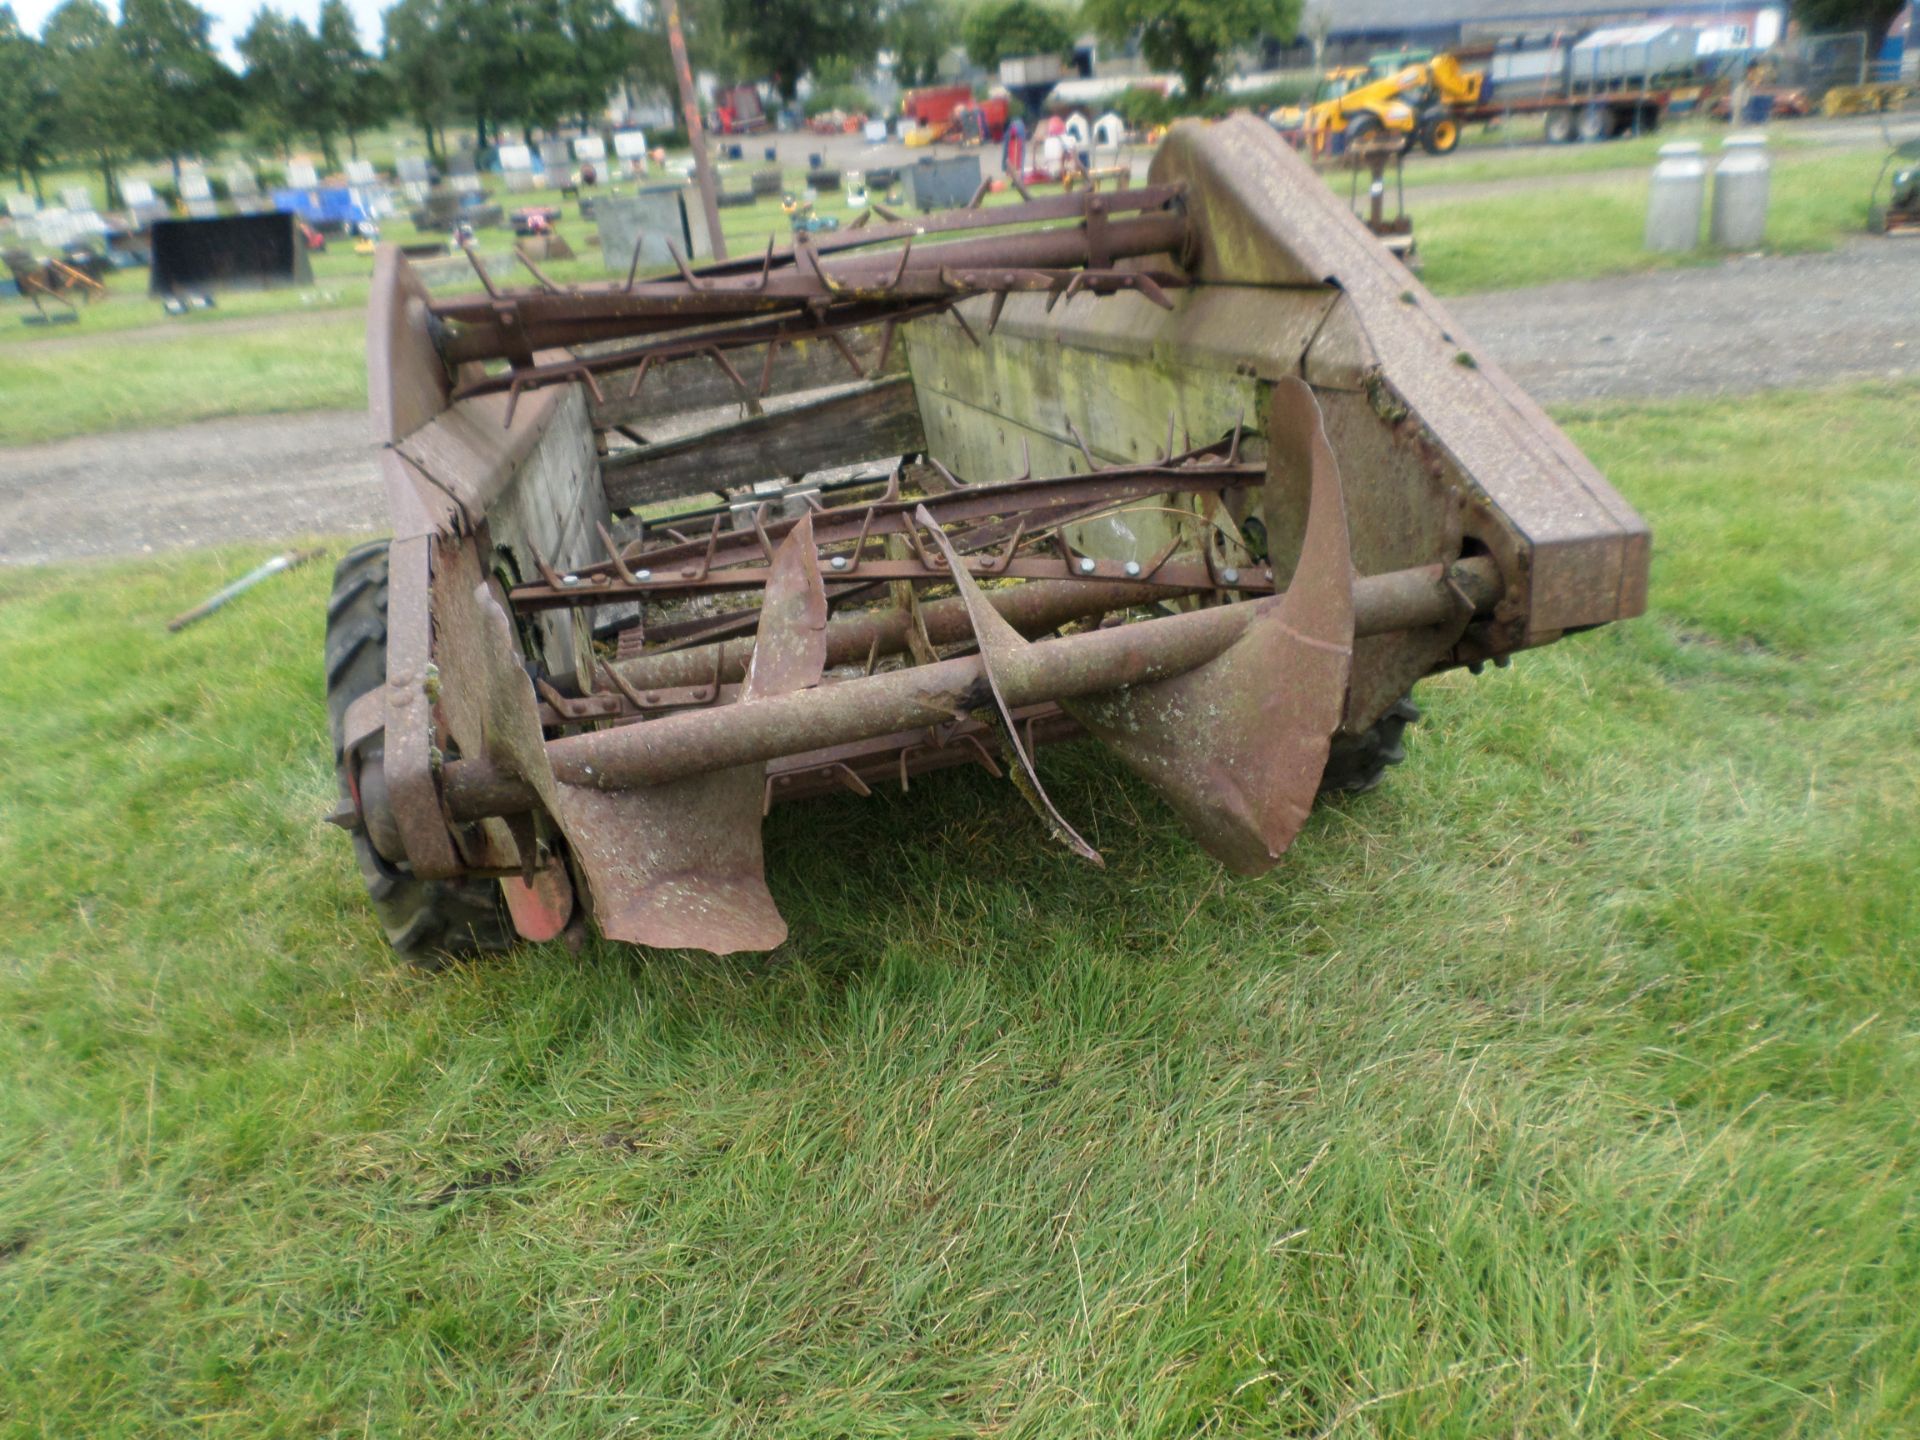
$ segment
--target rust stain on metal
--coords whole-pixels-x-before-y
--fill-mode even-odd
[[[1350,541],[1339,473],[1312,393],[1302,381],[1286,378],[1274,387],[1268,443],[1275,471],[1305,479],[1311,503],[1301,555],[1286,592],[1253,603],[1251,618],[1233,643],[1213,659],[1176,677],[1068,704],[1070,712],[1170,802],[1205,849],[1238,874],[1261,874],[1278,860],[1306,822],[1345,704],[1355,629]]]
[[[1034,764],[1039,745],[1089,735],[1164,796],[1200,846],[1239,874],[1271,868],[1307,822],[1334,741],[1391,718],[1414,681],[1638,612],[1646,590],[1647,530],[1564,438],[1479,352],[1352,214],[1262,125],[1233,121],[1175,127],[1146,187],[902,221],[889,215],[753,256],[597,285],[506,287],[481,272],[484,295],[434,300],[395,251],[379,256],[369,336],[376,438],[394,519],[386,687],[340,717],[349,801],[335,819],[374,838],[402,884],[498,878],[520,934],[551,939],[581,910],[611,939],[720,953],[776,948],[788,935],[765,872],[761,821],[775,803],[893,787],[919,797],[918,776],[961,765],[1008,773],[1056,836],[1089,861],[1100,856],[1048,799]],[[656,422],[725,405],[755,418],[652,433]]]

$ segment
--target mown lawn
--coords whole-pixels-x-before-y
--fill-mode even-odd
[[[1640,172],[1569,176],[1566,183],[1469,198],[1424,199],[1410,188],[1407,203],[1423,263],[1422,280],[1439,295],[1470,293],[1714,263],[1726,253],[1707,246],[1686,254],[1650,254],[1643,246],[1650,168]],[[1765,251],[1775,255],[1831,250],[1848,237],[1867,234],[1869,196],[1883,163],[1878,153],[1802,151],[1774,155]]]
[[[0,300],[0,448],[99,432],[175,424],[205,418],[365,405],[364,320],[373,261],[337,239],[326,252],[311,257],[315,280],[312,286],[220,294],[214,308],[169,318],[148,291],[145,269],[112,273],[107,296],[80,307],[80,321],[56,326],[26,326],[32,307],[24,299]],[[760,253],[771,234],[791,235],[790,225],[777,197],[721,212],[731,254]],[[587,241],[597,233],[569,199],[561,231],[578,250],[576,259],[541,265],[544,273],[564,283],[610,278],[600,252]],[[514,239],[506,230],[480,233],[477,246],[496,281],[527,286],[532,278],[513,258]],[[497,197],[510,209],[533,204],[562,205],[558,190]],[[480,288],[471,271],[458,267],[440,289],[457,295]],[[852,214],[839,191],[821,198],[819,213],[845,217]],[[428,238],[405,222],[387,228],[399,242]],[[747,165],[730,166],[729,187],[745,188]],[[804,172],[791,172],[797,188]]]
[[[215,311],[168,320],[144,293],[144,272],[115,275],[111,297],[87,309],[80,324],[47,331],[10,322],[27,308],[22,301],[0,302],[0,390],[11,402],[0,413],[0,447],[99,431],[163,425],[201,418],[364,404],[365,364],[361,336],[371,260],[338,246],[317,260],[313,288],[228,296]],[[1586,173],[1592,154],[1643,145],[1638,140],[1606,146],[1562,147],[1486,157],[1455,156],[1463,176],[1562,174],[1562,184],[1473,198],[1408,196],[1428,285],[1443,296],[1713,262],[1723,256],[1706,248],[1689,256],[1653,255],[1642,250],[1646,173]],[[1878,154],[1803,148],[1776,155],[1767,249],[1773,254],[1825,250],[1866,229],[1868,194],[1881,163]],[[756,252],[788,225],[776,199],[722,212],[733,253]],[[573,217],[561,226],[581,255],[543,268],[562,282],[607,278],[600,255],[584,243],[592,228]],[[530,283],[510,258],[508,237],[488,231],[479,240],[500,279]],[[820,213],[846,216],[844,196],[822,196]],[[1349,176],[1333,171],[1328,183],[1345,200]],[[475,283],[463,273],[443,288],[466,292]],[[525,201],[557,203],[558,192],[543,192]],[[744,185],[744,162],[728,184]]]
[[[0,1436],[400,1436],[1910,1436],[1920,1429],[1920,978],[1919,497],[1911,473],[1920,388],[1885,387],[1581,413],[1569,428],[1657,527],[1654,613],[1470,677],[1429,682],[1407,763],[1375,794],[1321,809],[1284,865],[1259,882],[1228,880],[1096,749],[1049,753],[1052,793],[1110,859],[1099,873],[1055,851],[1010,788],[975,774],[774,813],[769,878],[794,927],[781,954],[751,960],[546,946],[432,979],[398,969],[379,944],[329,807],[317,674],[326,566],[295,572],[176,637],[161,622],[256,556],[201,552],[125,567],[0,572],[0,915]]]
[[[1539,116],[1513,117],[1503,126],[1467,126],[1463,133],[1461,147],[1450,156],[1430,157],[1416,149],[1409,157],[1405,173],[1406,187],[1461,184],[1521,178],[1567,176],[1617,170],[1649,170],[1663,145],[1684,141],[1697,142],[1711,159],[1731,130],[1727,123],[1689,116],[1670,122],[1652,133],[1589,144],[1546,145],[1542,143],[1544,119]],[[1766,135],[1770,150],[1776,154],[1832,145],[1832,139],[1806,139],[1795,121],[1776,121],[1760,127],[1740,126],[1737,133]],[[1857,142],[1871,149],[1880,146],[1879,135],[1863,128]]]

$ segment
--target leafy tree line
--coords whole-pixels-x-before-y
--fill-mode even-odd
[[[311,138],[331,169],[368,131],[402,115],[420,130],[430,155],[444,156],[448,128],[468,129],[482,145],[565,124],[585,124],[620,85],[671,96],[675,89],[661,0],[398,0],[384,13],[377,54],[363,40],[345,0],[323,0],[314,26],[266,0],[236,43],[243,69],[230,70],[213,45],[211,17],[192,0],[121,0],[117,20],[101,0],[64,0],[37,37],[22,30],[8,4],[0,2],[0,166],[34,189],[54,162],[87,165],[100,173],[111,204],[119,202],[118,173],[132,159],[184,159],[207,153],[229,132],[282,156]],[[926,83],[954,43],[989,70],[1008,55],[1065,53],[1084,30],[1140,45],[1151,64],[1179,71],[1192,98],[1204,97],[1234,46],[1293,34],[1302,0],[1084,0],[1077,8],[1044,0],[682,0],[684,28],[694,68],[728,80],[764,79],[791,101],[802,78],[848,87],[854,73],[887,52],[903,85]]]
[[[961,32],[970,59],[989,70],[1010,56],[1065,54],[1082,31],[1091,31],[1116,44],[1136,43],[1150,65],[1180,74],[1189,103],[1198,107],[1218,81],[1233,49],[1262,40],[1291,41],[1299,22],[1303,0],[1083,0],[1076,11],[1043,0],[987,0],[967,13]]]
[[[298,133],[316,136],[330,165],[338,162],[333,141],[343,135],[351,142],[389,113],[391,103],[382,67],[363,47],[345,0],[323,0],[317,30],[263,8],[239,44],[248,69],[236,75],[213,48],[211,17],[190,0],[123,0],[118,21],[99,0],[66,0],[49,17],[38,38],[23,32],[10,5],[0,4],[0,164],[40,194],[43,174],[57,162],[84,164],[100,173],[109,205],[120,203],[119,173],[130,160],[161,158],[171,161],[177,181],[182,161],[211,151],[225,135],[243,126],[284,153]]]

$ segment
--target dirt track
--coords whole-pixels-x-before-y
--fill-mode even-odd
[[[1446,304],[1463,333],[1545,403],[1820,385],[1839,379],[1912,375],[1920,368],[1920,241],[1860,239],[1833,254],[1735,261],[1714,267],[1459,298]],[[0,563],[29,563],[123,555],[232,540],[273,541],[300,535],[376,533],[383,523],[381,499],[371,477],[365,416],[351,410],[219,420],[170,429],[95,436],[0,451]]]
[[[122,432],[0,450],[0,563],[28,563],[128,555],[234,540],[272,541],[300,535],[372,532],[382,524],[382,499],[373,480],[366,414],[358,411],[326,411],[206,421],[170,429]]]
[[[1829,254],[1734,260],[1715,266],[1609,280],[1573,282],[1457,298],[1443,303],[1464,329],[1537,398],[1549,404],[1608,398],[1645,398],[1679,394],[1725,394],[1825,384],[1837,379],[1900,376],[1920,372],[1920,240],[1862,237]]]

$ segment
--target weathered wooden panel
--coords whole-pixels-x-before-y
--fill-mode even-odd
[[[606,399],[590,408],[595,427],[630,424],[739,403],[743,398],[739,386],[708,356],[697,356],[651,366],[638,395],[627,396],[634,373],[632,369],[609,372],[599,379]],[[778,346],[764,399],[853,382],[860,379],[830,340],[811,339]],[[897,343],[891,347],[885,369],[880,371],[881,327],[871,326],[845,331],[842,337],[869,379],[906,372],[905,348]],[[756,397],[766,368],[766,346],[756,346],[723,352]]]
[[[721,490],[914,452],[925,447],[924,432],[911,381],[904,376],[872,381],[771,413],[729,423],[611,458],[603,464],[604,487],[613,510],[624,510],[686,495]]]

